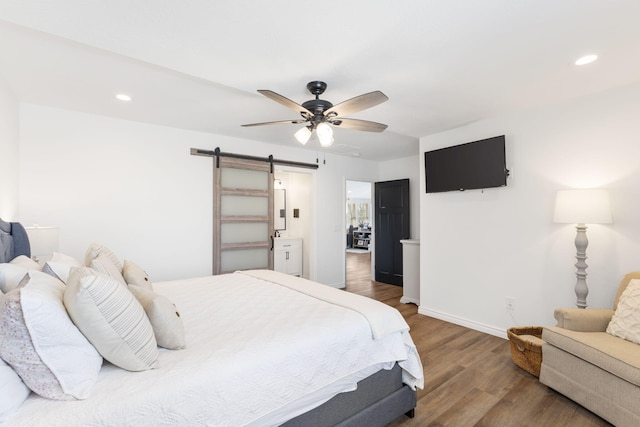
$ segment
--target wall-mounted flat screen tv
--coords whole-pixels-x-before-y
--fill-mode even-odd
[[[505,143],[505,135],[495,137],[425,152],[426,193],[453,191],[460,191],[472,189],[482,189],[506,186],[508,173],[506,166]]]

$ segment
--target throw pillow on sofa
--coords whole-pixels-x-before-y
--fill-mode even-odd
[[[606,332],[617,337],[639,344],[640,344],[640,279],[632,279],[620,297],[617,308],[606,330]]]

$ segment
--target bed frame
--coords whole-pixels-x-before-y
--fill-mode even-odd
[[[416,392],[402,382],[402,371],[397,363],[392,370],[382,370],[358,382],[358,387],[355,391],[339,394],[322,405],[283,424],[287,427],[323,427],[327,426],[352,427],[383,427],[399,417],[405,415],[413,419],[416,403]]]
[[[381,427],[404,415],[413,418],[416,404],[416,392],[402,382],[402,371],[397,362],[391,370],[382,370],[360,381],[356,390],[339,394],[315,409],[300,415],[282,424],[287,427],[327,427],[331,426],[350,427]],[[16,222],[8,223],[0,220],[0,262],[7,262],[20,255],[30,256],[30,247],[27,234],[23,226]]]

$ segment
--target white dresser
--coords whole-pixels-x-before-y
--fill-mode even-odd
[[[302,277],[302,238],[274,238],[274,270],[280,272],[301,277]]]

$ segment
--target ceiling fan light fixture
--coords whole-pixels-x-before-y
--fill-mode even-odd
[[[308,126],[306,126],[302,128],[295,132],[294,136],[298,142],[305,146],[307,142],[308,142],[312,134],[312,133]]]
[[[321,146],[325,148],[331,146],[334,141],[332,128],[326,123],[321,123],[316,126],[316,132]]]

